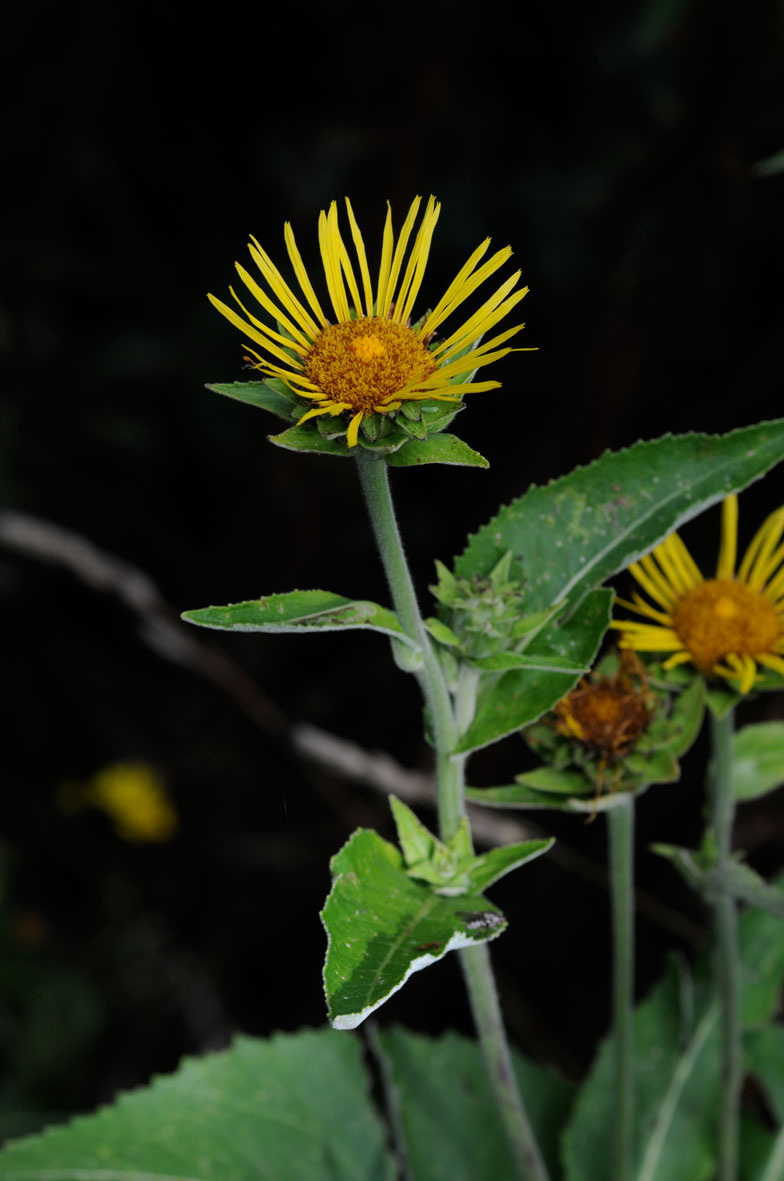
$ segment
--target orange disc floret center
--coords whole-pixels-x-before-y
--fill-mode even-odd
[[[606,756],[625,755],[650,724],[651,716],[643,696],[622,684],[614,677],[592,684],[586,684],[569,694],[556,708],[557,721],[556,728],[561,732],[597,749]]]
[[[784,630],[781,617],[774,604],[764,593],[732,579],[712,579],[692,588],[671,609],[673,627],[700,672],[709,672],[717,663],[731,654],[755,656],[773,651]]]
[[[391,401],[405,388],[418,384],[437,369],[436,362],[411,328],[380,317],[368,317],[330,325],[318,335],[305,359],[304,375],[322,394],[353,409],[371,412]]]

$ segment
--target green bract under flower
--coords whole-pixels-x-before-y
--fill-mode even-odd
[[[412,241],[422,198],[415,198],[395,242],[389,206],[383,234],[379,267],[372,282],[364,241],[348,198],[346,208],[355,256],[353,262],[339,228],[336,202],[319,215],[319,247],[329,301],[325,313],[298,250],[290,224],[284,226],[284,238],[296,285],[290,285],[254,238],[248,249],[267,289],[238,262],[237,273],[258,308],[250,310],[230,287],[238,311],[210,294],[211,303],[255,345],[247,360],[265,376],[280,379],[301,399],[297,425],[321,416],[339,420],[349,449],[358,443],[360,427],[370,443],[378,438],[381,424],[373,418],[393,418],[411,404],[441,402],[459,404],[464,393],[497,388],[499,381],[473,381],[474,372],[513,351],[505,343],[525,326],[520,323],[494,336],[492,332],[525,295],[528,288],[516,289],[521,272],[512,274],[466,319],[437,340],[436,333],[467,299],[511,257],[507,246],[482,262],[491,242],[488,237],[470,256],[437,304],[417,323],[412,323],[413,308],[423,280],[440,206],[431,195]],[[421,413],[407,414],[407,422],[422,422]],[[413,437],[425,437],[421,431],[410,430]]]

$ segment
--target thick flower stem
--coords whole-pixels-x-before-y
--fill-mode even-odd
[[[407,635],[415,642],[421,654],[421,667],[416,671],[425,701],[436,754],[440,838],[447,840],[453,836],[464,813],[464,756],[454,753],[459,733],[456,711],[464,725],[476,686],[466,683],[459,689],[455,706],[423,623],[400,536],[389,487],[387,465],[382,460],[357,450],[357,465],[369,515],[398,618]],[[460,952],[476,1030],[498,1107],[523,1181],[548,1181],[547,1174],[517,1087],[487,949],[483,944]]]
[[[486,943],[462,950],[459,954],[484,1061],[493,1084],[496,1100],[521,1177],[529,1181],[548,1181],[548,1174],[525,1110],[515,1076],[501,1012],[488,948]]]
[[[608,812],[613,936],[613,1000],[615,1181],[627,1181],[631,1178],[634,1138],[634,1045],[633,1041],[634,963],[633,865],[634,857],[634,797],[628,794],[619,805]]]
[[[716,884],[714,900],[715,934],[715,979],[721,1010],[721,1068],[718,1119],[718,1181],[736,1181],[738,1170],[739,1110],[742,1075],[742,1028],[737,905],[727,880],[735,805],[731,766],[732,752],[733,712],[729,711],[723,719],[712,716],[711,726],[713,754],[711,821],[716,844]]]

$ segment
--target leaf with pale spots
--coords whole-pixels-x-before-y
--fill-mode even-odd
[[[181,617],[186,621],[200,626],[223,630],[274,633],[306,633],[353,629],[364,629],[380,632],[413,647],[413,643],[403,630],[395,614],[390,610],[370,601],[354,600],[329,592],[318,590],[296,590],[291,592],[271,595],[248,601],[187,611]]]
[[[472,537],[454,565],[457,577],[487,576],[507,550],[513,553],[512,576],[525,584],[525,611],[541,609],[563,597],[573,606],[590,590],[649,551],[675,529],[721,499],[755,481],[784,458],[784,418],[715,437],[696,433],[638,443],[625,450],[607,453],[594,462],[542,487],[532,486],[525,494],[504,508]]]
[[[500,910],[478,893],[446,897],[408,877],[401,852],[370,829],[358,829],[331,862],[333,885],[321,915],[328,937],[324,982],[330,1023],[337,1029],[353,1029],[404,985],[411,974],[439,960],[450,950],[485,942],[501,934],[508,924]]]

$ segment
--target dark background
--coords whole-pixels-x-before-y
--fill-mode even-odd
[[[414,193],[435,193],[444,204],[420,306],[431,304],[481,238],[512,244],[527,283],[525,344],[539,346],[497,366],[504,389],[473,397],[458,432],[492,461],[489,473],[439,467],[394,474],[395,492],[415,576],[424,593],[435,556],[448,561],[500,503],[611,448],[668,431],[722,431],[780,414],[784,176],[756,166],[784,148],[784,8],[777,2],[670,0],[576,4],[373,6],[338,1],[318,9],[194,11],[144,3],[48,5],[32,0],[4,15],[0,344],[0,498],[3,505],[69,529],[148,574],[174,612],[309,585],[386,601],[350,462],[289,454],[266,443],[273,419],[204,391],[204,382],[243,379],[241,338],[207,305],[206,290],[224,295],[251,232],[281,261],[286,218],[314,267],[317,211],[349,194],[373,256],[389,198],[398,226]],[[183,631],[238,661],[218,686],[198,658],[189,669],[154,651],[122,597],[8,545],[0,548],[0,595],[6,692],[2,754],[0,1050],[6,1066],[0,1097],[3,1130],[14,1133],[173,1068],[181,1054],[223,1045],[236,1028],[259,1034],[323,1022],[321,905],[329,885],[328,860],[358,823],[390,831],[384,799],[290,753],[280,711],[421,769],[428,766],[415,684],[394,668],[381,637],[239,638]],[[579,1076],[608,1020],[608,945],[603,822],[536,817],[590,865],[545,859],[494,889],[513,926],[493,950],[516,1043]],[[640,990],[660,973],[668,948],[694,953],[704,916],[669,868],[645,852],[649,840],[695,842],[700,832],[704,750],[698,745],[679,785],[654,789],[639,804],[640,887],[671,911],[640,918]],[[129,846],[98,811],[63,814],[56,789],[119,760],[142,760],[162,772],[181,816],[178,838],[161,846]],[[417,975],[379,1015],[421,1029],[468,1028],[456,962]],[[779,867],[784,820],[776,796],[742,809],[737,838],[766,873]],[[521,744],[512,739],[473,760],[473,783],[502,783],[523,765]],[[776,473],[742,498],[742,542],[783,497]],[[707,571],[717,552],[718,513],[685,533]],[[775,697],[748,706],[743,717],[783,716]],[[237,670],[242,667],[271,703],[265,711]]]

